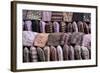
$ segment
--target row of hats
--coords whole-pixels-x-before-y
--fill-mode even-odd
[[[88,48],[91,47],[91,34],[85,34],[80,32],[68,33],[40,33],[29,31],[23,31],[22,34],[22,38],[23,46],[33,46],[42,47],[40,48],[47,46],[51,46],[49,45],[55,46],[67,44],[68,45],[80,45],[84,46]]]
[[[59,32],[82,32],[87,34],[91,33],[91,25],[86,23],[86,22],[79,21],[77,22],[73,21],[71,24],[70,22],[68,23],[60,21],[62,22],[55,22],[57,21],[51,22],[37,21],[38,20],[33,21],[27,20],[28,21],[23,21],[23,30],[30,31],[38,32],[45,33]]]
[[[72,46],[65,45],[61,47],[59,44],[57,47],[51,46],[46,46],[43,48],[37,47],[31,46],[33,47],[24,47],[23,50],[23,62],[37,62],[52,61],[56,61],[71,60],[84,60],[91,59],[91,51],[90,47],[89,49],[83,46],[75,45],[74,47]]]
[[[31,10],[23,10],[23,20],[27,20],[28,19],[33,20],[33,19],[37,20],[50,21],[64,21],[68,22],[75,21],[88,21],[88,23],[91,19],[91,14],[89,13],[80,13],[68,12],[64,12],[50,11],[45,11]]]

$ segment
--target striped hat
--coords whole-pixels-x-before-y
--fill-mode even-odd
[[[80,60],[78,59],[82,59],[81,54],[81,47],[78,45],[77,44],[74,48],[75,55],[75,59]]]
[[[75,59],[74,56],[74,48],[71,46],[69,46],[69,51],[68,55],[69,53],[68,57],[69,55],[69,60],[74,60]]]
[[[35,47],[30,47],[30,52],[31,62],[37,62],[38,60],[37,51]]]
[[[80,55],[82,55],[82,59],[89,59],[89,51],[86,47],[82,46],[81,47],[82,54]]]
[[[50,61],[50,47],[48,46],[46,46],[42,49],[44,50],[45,58],[46,61]]]
[[[55,47],[54,46],[50,46],[50,60],[53,61],[57,61],[57,51]]]
[[[26,46],[23,50],[23,62],[29,62],[30,61],[29,58],[29,50]]]
[[[59,44],[57,47],[57,53],[58,61],[63,61],[63,53],[62,48]]]
[[[45,55],[43,49],[39,47],[37,47],[37,49],[38,61],[41,62],[45,61]]]
[[[68,59],[69,51],[69,47],[66,43],[63,47],[63,58],[64,60],[68,60],[69,58]]]

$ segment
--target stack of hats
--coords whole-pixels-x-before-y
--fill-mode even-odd
[[[59,32],[64,32],[62,33],[67,32],[72,32],[70,33],[75,32],[82,32],[86,34],[92,33],[90,32],[91,30],[90,24],[88,24],[85,22],[80,21],[76,22],[75,21],[67,23],[63,22],[63,21],[59,23],[59,22],[56,21],[52,22],[51,21],[47,22],[36,20],[31,20],[33,21],[28,20],[27,21],[23,21],[24,31],[30,31],[44,33],[51,33],[56,32],[54,33]]]
[[[91,18],[91,14],[89,13],[82,13],[68,12],[44,11],[27,10],[23,10],[23,28],[22,35],[23,53],[23,62],[40,62],[53,61],[57,61],[74,60],[84,60],[91,59],[91,22],[90,24]]]
[[[58,45],[59,46],[54,47],[56,46],[46,46],[42,48],[38,47],[33,47],[35,46],[29,47],[24,47],[23,50],[23,62],[41,62],[56,61],[60,61],[75,60],[87,60],[91,58],[90,56],[91,56],[88,48],[87,48],[83,46],[76,45],[74,46],[75,47],[66,45],[62,46]]]
[[[24,45],[23,50],[23,61],[26,62],[33,62],[48,61],[55,61],[70,60],[75,60],[86,59],[90,59],[91,57],[91,35],[89,34],[85,34],[80,32],[68,33],[48,33],[50,34],[46,33],[37,33],[29,31],[23,31],[23,47]]]

